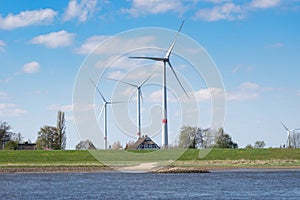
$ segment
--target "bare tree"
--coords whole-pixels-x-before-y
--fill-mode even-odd
[[[266,145],[264,141],[256,141],[254,145],[254,148],[264,148]]]
[[[115,150],[119,150],[123,149],[123,147],[120,142],[121,141],[116,141],[118,142],[114,142],[112,146],[112,149]]]
[[[96,149],[96,148],[93,143],[89,140],[84,140],[86,141],[81,141],[77,144],[75,148],[77,149],[75,150],[83,150]]]
[[[291,138],[290,136],[291,142],[291,148],[300,148],[300,133],[298,132],[293,132],[295,133],[291,134]]]

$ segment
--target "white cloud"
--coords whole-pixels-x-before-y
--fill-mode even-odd
[[[217,4],[226,2],[230,2],[232,0],[203,0],[204,2],[208,2]]]
[[[72,42],[74,37],[74,33],[70,33],[64,30],[63,30],[56,32],[52,32],[48,34],[42,35],[35,37],[31,40],[31,43],[36,44],[40,44],[44,45],[49,48],[54,48],[68,46],[73,43]]]
[[[123,73],[119,70],[112,72],[108,75],[108,78],[119,80],[120,79],[124,76],[124,73]]]
[[[255,69],[251,66],[246,66],[242,64],[240,64],[238,65],[232,69],[232,73],[237,73],[241,71],[244,72],[249,73],[253,71]]]
[[[146,100],[150,102],[157,103],[161,103],[162,101],[162,90],[157,90],[153,92],[149,94],[150,95],[145,97],[147,98],[143,98]],[[168,98],[168,102],[178,102],[178,98],[177,100],[172,93],[168,92],[167,96]]]
[[[224,90],[220,88],[216,88],[212,87],[211,88],[201,89],[195,92],[194,91],[195,98],[196,96],[197,101],[201,102],[206,101],[210,101],[212,97],[213,96],[217,98],[219,98],[225,95],[224,92]]]
[[[245,11],[242,6],[236,5],[232,3],[225,3],[227,4],[219,5],[218,5],[212,8],[205,8],[198,10],[194,17],[196,19],[201,19],[207,21],[229,20],[240,20],[244,18],[245,18]]]
[[[82,0],[79,2],[76,1],[78,0],[70,0],[67,8],[64,14],[64,18],[63,19],[64,21],[68,21],[73,19],[78,18],[78,21],[83,22],[84,22],[88,19],[89,15],[93,14],[95,12],[97,5],[97,0]]]
[[[30,62],[29,62],[25,64],[24,63],[23,69],[22,67],[24,73],[36,73],[38,72],[40,68],[40,64],[38,62],[34,61]]]
[[[6,44],[3,40],[0,40],[0,52],[5,52],[5,48]]]
[[[226,99],[229,101],[238,101],[251,100],[256,99],[260,97],[262,92],[270,91],[273,89],[271,88],[263,87],[255,83],[248,82],[244,82],[246,83],[242,83],[235,91],[230,91],[226,93]]]
[[[12,77],[7,77],[9,78],[1,79],[0,78],[0,83],[7,83],[13,79]]]
[[[75,50],[76,53],[81,54],[88,54],[101,42],[108,38],[110,36],[92,36],[87,39],[86,40],[81,46],[81,47]]]
[[[27,113],[27,111],[19,107],[21,106],[14,104],[0,104],[0,117],[16,117],[21,116]]]
[[[2,92],[0,92],[0,100],[4,100],[9,98],[7,94],[8,93]]]
[[[253,0],[250,4],[251,7],[256,8],[268,8],[278,6],[281,2],[281,0]]]
[[[196,96],[197,101],[201,102],[210,101],[212,98],[213,95],[216,98],[222,98],[225,94],[226,96],[226,100],[229,101],[244,101],[256,99],[260,97],[263,92],[271,91],[273,89],[271,88],[263,87],[255,83],[247,82],[240,84],[237,89],[230,91],[226,91],[226,93],[223,89],[219,88],[211,88],[201,89],[195,92],[194,91],[195,98]]]
[[[267,46],[267,48],[270,48],[275,49],[284,47],[284,44],[280,42],[278,42]]]
[[[236,66],[235,68],[233,68],[232,72],[235,73],[236,73],[240,70],[241,66],[242,65],[240,65]]]
[[[9,14],[4,18],[3,19],[0,15],[0,29],[4,29],[9,30],[21,27],[24,27],[32,25],[47,24],[52,22],[54,17],[58,14],[57,13],[51,9],[39,9],[41,10],[25,11],[21,12],[17,15]]]
[[[89,38],[81,45],[81,47],[75,50],[76,53],[83,54],[87,54],[91,52],[91,50],[95,49],[96,50],[92,53],[99,54],[103,54],[107,55],[114,54],[118,54],[124,52],[124,50],[131,49],[139,49],[143,47],[147,47],[151,46],[151,47],[155,46],[153,44],[155,40],[155,38],[151,36],[138,37],[130,39],[123,38],[119,37],[103,36],[93,36]],[[105,40],[105,39],[109,39],[109,44],[108,42],[104,42],[101,46],[102,47],[94,49],[101,42]]]
[[[123,13],[127,13],[135,17],[137,17],[141,15],[154,14],[164,13],[172,11],[175,12],[182,13],[185,9],[185,7],[180,0],[167,1],[163,0],[146,0],[148,1],[142,0],[131,0],[132,4],[131,8],[127,9],[123,8],[122,11]]]
[[[150,97],[146,99],[150,99],[152,103],[153,102],[157,102],[157,103],[162,101],[162,91],[160,90],[158,90],[153,92],[148,96]]]
[[[63,112],[69,112],[73,111],[73,107],[72,103],[71,105],[61,105],[53,104],[49,106],[48,109],[50,110],[57,111],[59,110]]]

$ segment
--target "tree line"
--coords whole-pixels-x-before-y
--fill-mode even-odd
[[[182,148],[198,148],[202,149],[211,148],[238,148],[238,144],[232,141],[232,139],[230,135],[226,133],[225,133],[223,128],[219,128],[218,130],[207,129],[203,129],[198,127],[186,126],[181,127],[181,132],[179,136],[179,141],[178,146]]]
[[[41,127],[37,135],[36,145],[36,149],[43,150],[51,149],[52,150],[64,150],[66,147],[66,134],[65,117],[65,113],[61,111],[58,111],[57,117],[57,121],[56,126],[44,125],[46,126]],[[21,134],[21,133],[16,134],[11,131],[12,127],[6,122],[1,121],[0,124],[0,149],[11,150],[16,150],[18,146],[18,144],[23,142],[23,138]]]

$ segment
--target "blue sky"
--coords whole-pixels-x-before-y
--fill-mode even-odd
[[[171,2],[156,0],[145,1],[141,0],[113,1],[106,0],[34,1],[23,1],[1,0],[0,7],[0,120],[9,122],[15,132],[21,132],[25,139],[35,141],[39,130],[43,125],[55,125],[57,111],[62,110],[66,112],[67,122],[67,148],[72,149],[83,138],[76,131],[72,109],[72,96],[74,83],[80,66],[90,51],[103,39],[131,29],[147,27],[158,27],[176,30],[184,18],[185,22],[182,32],[204,47],[215,63],[219,70],[223,80],[227,98],[226,103],[226,115],[224,125],[225,129],[241,147],[259,140],[264,140],[268,146],[278,146],[286,142],[286,133],[279,123],[283,120],[290,129],[300,127],[300,119],[299,115],[300,105],[299,53],[300,49],[300,0],[287,1],[277,0],[245,0],[241,1],[221,0],[175,0]],[[209,105],[209,100],[208,96],[211,89],[203,86],[203,80],[199,80],[199,86],[194,92],[199,99],[199,106],[205,111]],[[100,86],[105,95],[109,97],[110,84],[106,87]],[[199,124],[205,128],[209,125],[209,119],[204,118]],[[146,94],[155,103],[156,94]],[[183,72],[186,77],[193,76],[188,72]],[[111,130],[118,131],[112,124]],[[119,138],[111,138],[112,143]],[[102,103],[96,97],[95,101]],[[180,73],[180,68],[175,67]]]

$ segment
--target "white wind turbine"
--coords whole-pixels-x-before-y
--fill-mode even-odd
[[[163,104],[162,115],[163,119],[162,120],[162,148],[168,148],[168,135],[167,106],[167,95],[166,70],[166,64],[167,62],[170,68],[185,94],[188,96],[187,92],[186,91],[180,81],[173,67],[170,62],[170,56],[175,45],[176,41],[177,38],[181,30],[184,23],[184,21],[183,21],[180,26],[176,35],[173,41],[167,50],[165,56],[163,57],[150,57],[146,56],[134,57],[130,57],[128,58],[137,59],[145,59],[163,62],[163,93],[162,106]]]
[[[287,148],[292,148],[291,141],[291,133],[293,133],[297,130],[300,130],[300,128],[293,129],[291,130],[287,128],[283,122],[281,122],[282,126],[286,129],[288,135],[287,142]]]
[[[121,102],[115,102],[107,101],[104,97],[99,89],[94,82],[90,79],[91,82],[94,86],[98,92],[101,97],[103,101],[103,106],[99,115],[99,117],[104,110],[104,148],[107,149],[107,105],[109,105],[119,103],[123,103]]]
[[[123,83],[136,88],[137,90],[137,134],[138,140],[141,136],[141,107],[140,103],[142,99],[143,102],[143,97],[141,87],[153,76],[153,72],[149,77],[144,80],[140,85],[136,85],[131,83],[119,80],[110,78],[105,78],[105,79]]]

